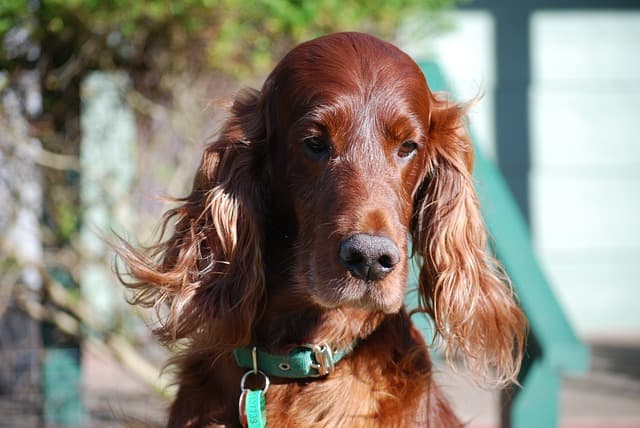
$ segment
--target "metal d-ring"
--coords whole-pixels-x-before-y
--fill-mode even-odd
[[[264,386],[262,390],[263,393],[266,393],[270,385],[270,381],[268,376],[263,372],[259,370],[258,369],[255,373],[253,369],[248,371],[242,376],[240,383],[240,387],[241,391],[245,391],[245,383],[249,375],[262,375],[264,379]]]
[[[319,374],[315,375],[309,375],[312,377],[319,377],[324,376],[333,372],[335,365],[332,349],[329,345],[324,344],[320,345],[310,344],[303,345],[301,346],[311,350],[312,351],[316,361],[311,363],[311,368],[316,370]]]

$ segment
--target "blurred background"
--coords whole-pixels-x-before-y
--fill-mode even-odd
[[[460,101],[483,96],[470,115],[470,128],[481,157],[477,179],[486,218],[532,325],[532,337],[521,381],[523,388],[504,393],[483,390],[465,381],[465,375],[442,367],[437,375],[460,414],[472,427],[523,426],[602,427],[640,427],[640,226],[640,144],[636,125],[640,113],[640,1],[550,0],[485,0],[458,2],[451,0],[308,0],[144,0],[0,0],[0,427],[161,425],[172,393],[167,376],[159,374],[168,353],[152,339],[153,314],[129,306],[115,276],[113,251],[104,243],[118,234],[139,245],[151,244],[166,207],[163,196],[185,196],[206,140],[214,135],[225,115],[224,107],[240,87],[258,87],[279,58],[298,42],[337,30],[367,31],[398,44],[418,61],[433,88],[449,90]]]

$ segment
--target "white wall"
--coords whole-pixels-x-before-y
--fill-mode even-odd
[[[530,107],[532,172],[530,177],[532,230],[538,254],[568,315],[581,334],[595,337],[629,336],[640,337],[640,245],[640,122],[640,13],[622,12],[536,12],[531,20],[531,49],[532,79],[530,91]]]

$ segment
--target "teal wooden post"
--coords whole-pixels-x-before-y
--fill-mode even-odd
[[[50,426],[79,427],[86,422],[86,412],[82,398],[81,348],[76,338],[64,334],[52,324],[45,322],[42,326],[43,343],[45,347],[42,364],[43,392],[43,410],[45,425]],[[75,289],[77,285],[66,270],[52,270],[50,273],[56,281],[70,289]]]
[[[580,373],[588,369],[589,355],[588,348],[578,340],[570,326],[534,254],[527,225],[498,168],[476,147],[474,176],[477,181],[477,188],[484,219],[493,238],[497,255],[511,278],[522,307],[529,321],[531,334],[528,344],[528,351],[520,376],[521,388],[512,389],[512,395],[508,401],[508,410],[503,417],[502,425],[516,428],[535,427],[552,427],[558,425],[558,401],[562,375],[566,373]],[[449,90],[438,66],[432,62],[425,62],[420,64],[433,91]]]
[[[81,426],[86,416],[81,394],[81,379],[80,350],[76,348],[48,348],[44,354],[43,369],[44,414],[46,425],[73,427],[71,426]]]
[[[523,389],[512,390],[516,395],[507,398],[503,395],[503,401],[510,405],[504,409],[508,410],[502,416],[502,426],[508,427],[529,428],[551,427],[558,426],[559,404],[559,395],[561,384],[561,373],[551,368],[545,359],[540,358],[529,361],[526,376],[523,380]]]

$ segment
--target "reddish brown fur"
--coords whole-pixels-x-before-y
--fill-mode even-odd
[[[414,251],[424,261],[420,276],[421,309],[432,317],[450,358],[461,357],[479,379],[489,380],[489,368],[495,370],[495,382],[501,384],[514,380],[519,368],[526,321],[498,264],[487,252],[485,232],[471,178],[473,154],[462,124],[466,108],[431,93],[419,68],[407,55],[386,42],[358,33],[339,33],[304,43],[289,53],[268,77],[261,91],[247,91],[237,98],[220,138],[207,146],[191,193],[167,214],[166,223],[176,224],[172,237],[143,253],[125,244],[119,251],[135,281],[128,282],[138,304],[168,308],[156,333],[167,344],[181,344],[173,363],[177,367],[179,391],[171,410],[169,426],[237,425],[240,376],[246,371],[236,365],[230,353],[234,347],[258,344],[278,354],[304,343],[330,343],[335,349],[359,343],[328,377],[296,381],[275,379],[267,395],[269,426],[297,426],[422,426],[445,427],[461,425],[431,378],[432,372],[427,347],[403,307],[408,271],[408,238],[412,238]],[[389,237],[401,251],[401,261],[387,277],[372,284],[352,276],[337,258],[341,242],[357,232]],[[315,136],[329,146],[319,159],[305,145]],[[404,141],[414,141],[418,148],[412,157],[402,158],[398,151]]]

